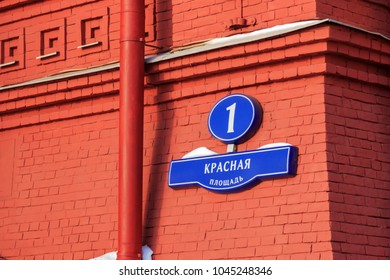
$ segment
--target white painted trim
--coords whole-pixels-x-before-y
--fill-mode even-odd
[[[43,59],[58,55],[61,53],[59,52],[51,52],[53,53],[44,54],[36,57],[36,59]]]
[[[57,51],[55,52],[50,53],[43,55],[38,56],[36,57],[37,61],[39,59],[43,59],[55,56],[59,54],[59,52]]]
[[[10,61],[12,62],[3,63],[5,64],[0,64],[0,68],[2,68],[17,64],[18,61]]]
[[[82,49],[91,47],[101,45],[102,42],[98,41],[96,42],[95,42],[83,45],[77,46],[78,49]]]

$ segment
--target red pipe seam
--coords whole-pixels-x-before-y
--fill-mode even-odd
[[[141,257],[142,243],[142,181],[143,153],[143,132],[144,78],[144,63],[145,5],[143,0],[121,0],[120,37],[120,102],[119,131],[119,170],[118,205],[118,247],[117,260],[139,260]]]

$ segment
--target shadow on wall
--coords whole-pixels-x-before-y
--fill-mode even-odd
[[[143,220],[143,244],[148,244],[153,251],[158,230],[158,226],[152,216],[155,217],[157,212],[159,213],[162,206],[162,200],[158,199],[159,191],[161,184],[161,178],[167,171],[169,159],[167,150],[166,143],[169,143],[172,133],[170,129],[173,125],[174,117],[167,117],[166,111],[168,108],[166,103],[149,105],[151,106],[157,106],[157,119],[155,123],[155,133],[152,146],[151,165],[147,186],[144,186],[144,190],[146,190]],[[162,1],[155,0],[156,10],[155,8],[156,18],[156,41],[158,49],[163,50],[172,48],[172,0]],[[173,89],[170,85],[165,85],[164,88],[158,87],[156,93],[158,95]],[[163,21],[157,20],[161,15],[168,19]]]

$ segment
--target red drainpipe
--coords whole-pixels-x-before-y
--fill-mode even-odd
[[[142,238],[142,181],[143,153],[143,103],[144,87],[144,35],[145,9],[144,0],[121,0],[120,27],[120,100],[119,131],[119,176],[118,209],[118,248],[117,259],[122,260],[136,260],[141,258]]]

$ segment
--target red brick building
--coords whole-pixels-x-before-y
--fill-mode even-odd
[[[182,1],[146,0],[146,38],[144,126],[143,240],[154,252],[153,259],[383,259],[390,258],[390,82],[389,75],[390,53],[390,5],[384,0],[329,1],[319,0]],[[0,2],[0,255],[8,259],[89,259],[117,249],[117,224],[119,73],[119,0],[56,1],[9,0]],[[299,148],[297,176],[290,178],[263,181],[253,188],[238,193],[218,194],[197,187],[174,191],[166,185],[169,162],[201,146],[225,154],[226,146],[212,137],[207,128],[208,115],[215,102],[236,91],[256,98],[261,103],[264,113],[262,126],[250,140],[238,146],[239,151],[252,150],[269,143],[286,142]]]

